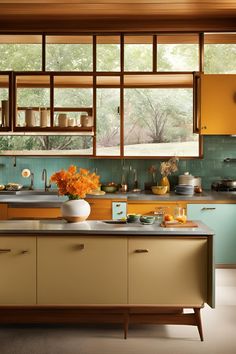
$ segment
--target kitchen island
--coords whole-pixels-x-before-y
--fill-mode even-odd
[[[185,324],[197,326],[202,341],[203,337],[201,325],[200,310],[206,303],[214,308],[214,272],[213,249],[213,232],[199,221],[196,228],[164,228],[157,225],[144,225],[140,223],[128,224],[112,224],[101,221],[92,221],[70,224],[60,220],[0,221],[0,275],[1,279],[0,294],[0,323],[73,323],[84,322],[113,323],[122,322],[126,339],[129,323]],[[193,309],[193,313],[185,313],[183,309]]]

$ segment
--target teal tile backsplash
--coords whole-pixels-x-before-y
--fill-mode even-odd
[[[43,168],[46,168],[49,176],[62,168],[66,168],[73,164],[81,167],[90,169],[92,171],[97,169],[103,183],[113,181],[118,183],[121,181],[122,167],[122,160],[116,159],[111,159],[69,158],[47,157],[49,158],[35,157],[16,157],[16,166],[14,166],[14,157],[0,156],[0,183],[5,184],[8,182],[14,182],[29,186],[30,179],[21,178],[21,171],[25,168],[32,170],[35,176],[35,188],[43,188],[44,184],[41,177]],[[236,137],[226,136],[205,136],[203,143],[203,159],[195,160],[197,159],[180,160],[179,169],[174,175],[170,176],[172,187],[177,183],[177,176],[187,171],[196,176],[201,176],[203,188],[210,189],[212,181],[224,177],[229,177],[236,178],[236,163],[226,163],[222,161],[227,157],[236,158]],[[152,165],[156,166],[159,171],[160,160],[156,159],[149,160],[145,159],[126,159],[124,163],[127,181],[132,186],[133,178],[133,172],[129,170],[129,165],[136,169],[139,183],[139,187],[143,189],[145,182],[151,182],[151,176],[148,172],[148,168]],[[161,177],[158,172],[158,181]]]

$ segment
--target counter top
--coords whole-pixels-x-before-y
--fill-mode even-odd
[[[37,235],[44,234],[54,234],[58,235],[62,234],[79,235],[121,235],[119,236],[129,235],[138,236],[136,235],[151,236],[163,236],[167,235],[176,236],[211,236],[215,233],[201,222],[197,220],[198,227],[192,228],[167,228],[161,227],[157,224],[149,225],[142,225],[140,222],[128,224],[108,224],[103,221],[88,221],[77,223],[68,223],[62,220],[13,220],[9,221],[0,221],[0,234],[4,235],[9,234],[33,234]]]
[[[163,202],[165,203],[170,202],[181,201],[189,203],[197,203],[206,202],[212,203],[216,202],[221,203],[236,203],[236,192],[224,192],[206,191],[202,193],[191,196],[178,195],[173,192],[168,193],[164,195],[155,195],[149,192],[133,193],[108,193],[102,196],[87,195],[87,199],[103,199],[120,200],[132,202],[141,201],[145,203],[150,202]],[[30,193],[8,194],[0,193],[0,203],[6,203],[13,207],[35,207],[60,207],[62,202],[63,202],[68,198],[59,196],[55,193],[46,194],[40,193],[36,193],[34,194]]]

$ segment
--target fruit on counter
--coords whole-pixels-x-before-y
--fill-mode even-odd
[[[174,219],[174,217],[170,214],[164,214],[164,221],[173,221]]]
[[[186,215],[181,215],[183,216],[178,216],[174,219],[177,221],[181,223],[186,223],[187,219]]]
[[[5,185],[1,184],[0,185],[0,190],[4,190],[5,189]]]

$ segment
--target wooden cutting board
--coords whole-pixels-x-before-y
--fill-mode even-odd
[[[162,221],[164,222],[160,225],[163,227],[172,228],[191,228],[198,227],[198,224],[196,222],[189,220],[187,221],[185,222],[187,223],[182,223],[175,221]]]

